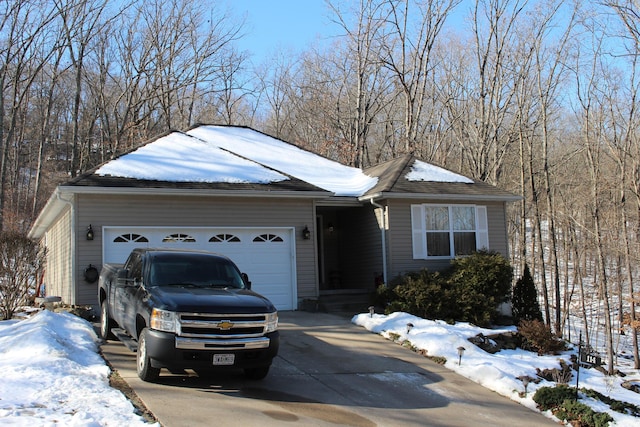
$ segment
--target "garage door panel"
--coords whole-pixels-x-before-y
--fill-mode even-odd
[[[252,284],[252,289],[270,299],[279,310],[288,310],[295,309],[297,304],[294,263],[293,228],[236,228],[160,227],[107,227],[103,228],[104,243],[103,260],[106,263],[123,263],[131,250],[137,247],[151,247],[206,250],[227,256],[236,263],[241,271],[248,274]],[[137,236],[143,236],[143,241],[133,241]]]

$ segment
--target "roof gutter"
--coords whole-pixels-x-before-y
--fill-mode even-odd
[[[56,188],[32,225],[28,233],[28,237],[34,239],[38,239],[46,232],[47,224],[54,220],[62,211],[62,210],[65,205],[69,205],[73,209],[72,201],[63,197],[63,195],[72,194],[68,192],[61,192],[59,188]]]
[[[80,194],[97,194],[120,195],[150,195],[193,196],[244,197],[267,197],[290,198],[325,198],[334,194],[327,191],[316,191],[300,192],[290,191],[236,190],[218,190],[196,189],[174,188],[151,188],[129,187],[68,186],[60,186],[59,189],[64,192]]]
[[[387,278],[388,272],[387,274],[386,239],[386,228],[388,212],[387,207],[379,204],[375,201],[373,197],[369,200],[371,205],[382,210],[382,221],[380,226],[382,250],[383,276],[383,282],[386,286],[388,283]]]
[[[511,202],[521,201],[524,197],[517,195],[508,195],[458,194],[448,194],[444,193],[440,194],[412,193],[384,192],[379,192],[374,194],[363,196],[358,199],[362,201],[385,198],[389,199],[393,198],[400,199],[440,200],[444,199],[449,200],[469,200],[488,201]]]

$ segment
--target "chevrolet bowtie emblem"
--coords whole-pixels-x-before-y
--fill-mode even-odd
[[[217,324],[217,328],[221,329],[222,330],[226,330],[231,329],[234,325],[232,322],[225,320]]]

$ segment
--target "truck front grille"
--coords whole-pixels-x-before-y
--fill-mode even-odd
[[[192,338],[222,338],[226,339],[233,338],[242,338],[259,337],[265,332],[266,320],[266,314],[251,314],[247,315],[237,314],[212,314],[180,313],[179,318],[179,327],[178,336]]]

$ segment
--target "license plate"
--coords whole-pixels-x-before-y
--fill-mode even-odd
[[[233,365],[235,360],[235,354],[214,354],[213,357],[213,365]]]

